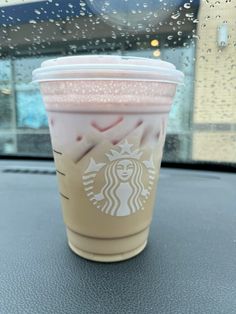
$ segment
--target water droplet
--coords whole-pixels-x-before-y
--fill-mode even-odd
[[[180,12],[176,12],[172,14],[171,17],[173,19],[178,19],[179,15],[180,17]]]
[[[153,54],[154,57],[159,57],[161,54],[160,50],[158,49],[154,51]]]
[[[192,18],[194,15],[194,13],[187,13],[184,15],[188,18]]]
[[[211,49],[207,49],[207,53],[211,53],[213,51]]]
[[[39,15],[42,13],[38,10],[36,9],[35,9],[34,12]]]
[[[168,40],[172,40],[173,39],[173,35],[169,35],[167,38]]]
[[[117,37],[116,33],[114,32],[113,33],[112,31],[111,38],[116,39]]]
[[[34,20],[30,20],[29,23],[31,24],[35,24],[38,23]]]
[[[182,31],[178,31],[177,33],[180,37],[182,35]]]
[[[198,19],[194,19],[193,22],[194,23],[198,23],[200,21]]]
[[[185,9],[189,9],[191,6],[191,4],[189,3],[184,3],[184,7]]]

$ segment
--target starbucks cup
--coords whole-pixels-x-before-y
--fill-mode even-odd
[[[42,63],[41,67],[33,71],[33,80],[39,82],[48,117],[52,144],[64,220],[66,227],[69,246],[76,254],[91,260],[106,262],[122,261],[138,254],[146,247],[150,227],[166,131],[167,121],[177,84],[183,82],[183,75],[171,64],[163,61],[143,58],[93,55],[56,58]]]

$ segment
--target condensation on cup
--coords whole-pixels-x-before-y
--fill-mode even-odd
[[[76,254],[91,260],[109,262],[125,260],[139,254],[146,246],[150,227],[166,131],[167,120],[177,85],[183,82],[183,74],[171,64],[163,61],[144,58],[98,55],[57,58],[43,62],[40,68],[33,71],[33,80],[39,82],[48,117],[54,157],[59,185],[59,191],[67,233],[69,246]]]

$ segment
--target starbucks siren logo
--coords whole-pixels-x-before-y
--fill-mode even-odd
[[[84,189],[88,198],[96,208],[106,214],[114,216],[126,216],[134,213],[140,210],[144,210],[144,205],[148,198],[152,189],[155,178],[155,168],[152,154],[149,160],[140,160],[143,153],[140,149],[132,150],[133,144],[129,144],[127,140],[126,140],[118,146],[120,147],[119,151],[111,149],[109,153],[105,154],[108,160],[108,163],[97,163],[92,157],[83,176],[83,181]],[[94,192],[96,177],[101,171],[103,173],[105,180],[105,184],[100,188],[98,192]],[[146,187],[144,186],[143,182],[147,182]],[[146,175],[146,180],[143,179]]]

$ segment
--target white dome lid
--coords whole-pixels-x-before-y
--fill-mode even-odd
[[[144,58],[129,56],[99,55],[84,55],[78,56],[61,57],[44,61],[41,65],[41,67],[33,71],[33,81],[43,82],[44,81],[69,80],[90,80],[99,79],[106,80],[104,79],[113,80],[148,80],[173,83],[183,83],[184,76],[182,72],[178,71],[173,64],[164,61],[148,58]]]

